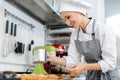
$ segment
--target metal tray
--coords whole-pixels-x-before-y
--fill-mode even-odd
[[[60,80],[86,80],[85,77],[78,77],[74,78],[66,78]]]

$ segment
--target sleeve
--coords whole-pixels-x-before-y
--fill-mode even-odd
[[[114,32],[111,31],[113,30],[109,29],[111,28],[103,25],[98,27],[103,29],[99,30],[99,35],[101,47],[102,53],[101,54],[103,58],[103,60],[101,60],[98,62],[100,65],[103,73],[108,72],[106,71],[115,69],[117,61],[117,57],[116,42],[116,38]]]
[[[72,65],[73,64],[79,63],[80,61],[80,55],[77,51],[74,43],[74,37],[76,36],[75,33],[76,32],[72,32],[70,40],[70,42],[68,50],[68,56],[64,57],[66,60],[66,67],[68,67]]]

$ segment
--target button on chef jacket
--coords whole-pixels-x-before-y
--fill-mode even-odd
[[[104,59],[97,62],[100,64],[101,69],[103,73],[108,72],[106,71],[115,69],[116,65],[117,58],[116,45],[116,39],[115,35],[111,29],[111,28],[107,26],[96,21],[94,30],[95,34],[95,38],[99,40],[100,42],[101,49],[102,53],[101,54],[103,58]],[[81,61],[81,57],[80,53],[77,52],[76,47],[74,41],[75,39],[76,41],[78,28],[75,28],[72,33],[71,35],[70,42],[68,50],[68,56],[64,57],[66,60],[66,67],[68,67],[73,64],[80,63]],[[91,37],[92,29],[93,19],[91,19],[91,20],[87,26],[86,27],[86,33],[85,33],[81,30],[80,29],[79,36],[79,40],[82,41],[87,41],[92,40],[92,35]]]

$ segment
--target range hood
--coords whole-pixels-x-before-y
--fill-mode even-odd
[[[49,6],[48,5],[44,0],[4,0],[7,2],[21,10],[36,20],[40,22],[45,25],[49,26],[50,25],[67,25],[65,23],[55,11]]]

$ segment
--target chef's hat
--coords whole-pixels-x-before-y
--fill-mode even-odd
[[[58,12],[69,11],[80,12],[84,14],[85,16],[87,11],[87,10],[93,7],[92,6],[92,5],[82,0],[69,0],[65,1],[65,0],[61,2],[60,7],[60,11]]]

